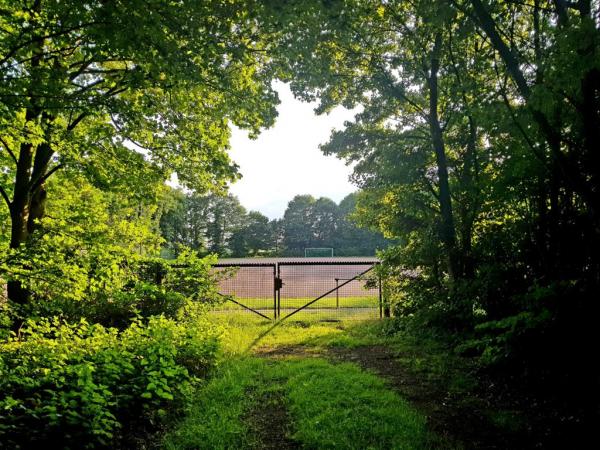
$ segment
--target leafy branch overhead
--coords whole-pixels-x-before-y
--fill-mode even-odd
[[[9,201],[14,209],[23,209],[35,192],[25,193],[24,184],[34,191],[44,187],[35,185],[57,164],[91,167],[92,172],[129,163],[128,153],[139,152],[145,155],[145,163],[164,178],[176,172],[180,182],[199,190],[222,187],[237,176],[236,167],[227,156],[230,121],[255,133],[274,122],[277,97],[270,86],[272,68],[265,52],[271,44],[259,30],[260,9],[251,2],[221,3],[184,1],[169,5],[161,1],[104,2],[54,1],[39,0],[30,5],[7,2],[0,17],[0,65],[2,73],[0,122],[4,154],[19,155],[12,165],[13,177],[2,184],[4,193],[15,192]]]
[[[144,197],[148,184],[175,176],[182,185],[200,191],[222,191],[228,183],[239,177],[236,166],[227,155],[230,122],[255,134],[272,124],[276,114],[277,95],[270,87],[274,69],[267,52],[272,44],[270,33],[261,32],[262,9],[259,2],[181,1],[170,3],[143,0],[125,2],[36,0],[22,3],[2,2],[0,20],[0,67],[2,71],[0,90],[0,133],[2,145],[0,157],[5,168],[0,179],[0,192],[11,217],[10,247],[16,249],[25,243],[44,217],[48,195],[47,180],[63,167],[80,172],[99,188],[135,192]],[[11,282],[8,289],[10,298],[23,302],[27,294],[15,283]]]

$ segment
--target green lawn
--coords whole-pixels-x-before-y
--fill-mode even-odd
[[[226,314],[213,314],[212,318],[223,330],[219,367],[206,384],[190,397],[184,417],[170,427],[163,444],[166,449],[276,449],[298,448],[321,449],[455,449],[474,448],[473,439],[494,443],[523,430],[526,423],[515,412],[477,397],[477,383],[470,361],[458,356],[425,329],[413,329],[405,323],[391,320],[379,320],[323,322],[317,316],[293,317],[288,320],[273,322],[252,314],[231,312]],[[417,399],[414,406],[405,398]]]
[[[359,321],[342,319],[337,322],[325,322],[315,315],[294,316],[282,322],[274,322],[250,313],[215,314],[214,320],[223,327],[223,358],[227,359],[231,355],[251,354],[256,350],[264,347],[273,348],[296,346],[304,347],[306,351],[318,352],[329,347],[349,347],[385,343],[394,344],[395,340],[381,335],[380,328],[384,322],[380,320]]]

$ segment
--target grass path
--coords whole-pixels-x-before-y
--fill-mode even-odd
[[[473,385],[463,369],[455,370],[444,353],[434,348],[426,349],[427,359],[415,353],[416,345],[406,338],[386,337],[382,321],[328,323],[292,321],[273,328],[270,322],[243,315],[218,316],[226,331],[221,365],[212,378],[190,401],[183,418],[165,437],[164,447],[168,449],[272,449],[306,448],[377,449],[474,448],[496,448],[497,432],[482,411],[481,406],[458,401]]]
[[[293,358],[277,361],[268,361],[258,358],[245,358],[230,362],[220,378],[212,382],[201,394],[193,409],[197,414],[189,414],[184,422],[168,439],[168,448],[300,448],[423,449],[426,437],[424,418],[394,392],[388,389],[383,380],[360,369],[357,365],[348,363],[334,364],[320,358]],[[266,409],[269,421],[260,420]],[[212,420],[206,421],[206,414],[212,415]],[[285,423],[282,419],[289,418],[291,423]]]

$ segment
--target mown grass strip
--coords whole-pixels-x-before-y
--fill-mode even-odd
[[[261,448],[244,419],[256,405],[252,404],[273,389],[283,390],[292,422],[289,429],[293,432],[287,439],[293,439],[305,448],[388,449],[416,449],[425,448],[426,437],[425,420],[405,401],[389,389],[383,380],[353,364],[334,364],[318,358],[267,361],[256,358],[240,358],[228,362],[215,377],[190,403],[187,415],[167,437],[165,447],[169,449],[213,448]]]
[[[229,362],[223,365],[207,385],[198,391],[194,397],[189,399],[184,418],[166,436],[164,442],[164,448],[169,450],[182,449],[216,449],[251,448],[251,439],[248,433],[248,425],[241,420],[246,411],[250,408],[252,397],[248,395],[257,381],[256,374],[261,372],[264,363],[256,358]]]
[[[321,359],[299,359],[285,362],[279,367],[288,377],[287,387],[289,394],[290,413],[295,420],[296,431],[293,437],[309,448],[382,449],[416,449],[425,448],[426,442],[425,419],[412,408],[409,404],[388,388],[384,381],[372,374],[363,371],[353,363],[333,364]]]

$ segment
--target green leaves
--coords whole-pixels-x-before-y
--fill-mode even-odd
[[[2,80],[0,87],[0,185],[3,205],[0,214],[12,223],[0,229],[2,243],[12,238],[13,248],[35,246],[24,250],[37,268],[61,267],[54,275],[67,281],[67,291],[73,299],[81,298],[86,291],[99,291],[121,265],[99,263],[112,252],[124,254],[123,240],[111,248],[110,239],[93,250],[106,249],[104,255],[81,255],[80,237],[94,233],[67,222],[60,215],[45,218],[46,198],[51,206],[56,190],[47,189],[50,177],[58,170],[65,171],[77,182],[90,181],[98,191],[85,186],[97,209],[91,213],[101,216],[99,203],[118,202],[119,195],[136,200],[143,205],[145,218],[154,213],[149,209],[160,190],[158,186],[176,176],[179,184],[196,191],[222,193],[228,184],[238,178],[237,167],[227,155],[231,122],[255,135],[274,121],[278,99],[270,84],[276,68],[269,53],[274,43],[273,36],[260,28],[270,19],[261,2],[250,0],[196,2],[191,0],[173,2],[137,0],[122,2],[48,0],[30,6],[4,2],[0,19],[0,69]],[[6,267],[0,261],[0,274],[27,288],[41,290],[30,269],[25,277],[23,257],[16,266]],[[106,228],[105,216],[89,226],[99,235],[143,233],[144,227],[131,226],[133,221],[120,219],[110,224],[118,233]],[[137,240],[138,249],[128,248],[128,252],[146,252],[157,243],[148,233],[131,238],[126,245]],[[29,238],[38,227],[57,230],[50,241],[38,243],[39,236]],[[108,269],[84,287],[85,275],[96,256],[95,270]],[[75,202],[86,199],[69,194],[56,202],[82,211]],[[53,283],[47,283],[40,288],[54,295]],[[22,291],[21,303],[27,303],[27,291]],[[52,271],[42,270],[45,279]],[[103,191],[109,199],[99,199]],[[104,230],[95,225],[104,222]],[[80,217],[82,223],[91,219]]]
[[[89,447],[110,446],[135,414],[148,418],[164,416],[166,408],[176,406],[172,402],[187,397],[189,387],[214,364],[219,330],[201,318],[194,322],[179,324],[161,317],[149,319],[147,326],[137,322],[122,332],[82,321],[76,324],[68,324],[56,319],[28,323],[20,335],[0,345],[0,437],[5,444],[27,446],[42,442],[62,447],[84,443]],[[186,366],[188,361],[194,361],[193,365]]]

